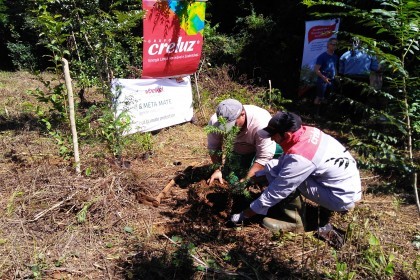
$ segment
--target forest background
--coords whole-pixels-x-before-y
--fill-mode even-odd
[[[392,194],[397,205],[415,205],[419,211],[417,176],[419,165],[419,104],[418,24],[420,8],[417,1],[398,0],[344,1],[207,1],[205,40],[200,66],[193,79],[195,118],[196,124],[203,126],[219,101],[227,97],[231,97],[267,108],[272,112],[282,109],[300,113],[306,122],[318,125],[339,137],[356,155],[361,170],[372,173],[367,188],[368,193]],[[0,0],[0,67],[3,71],[36,75],[37,87],[22,88],[18,84],[9,84],[14,79],[6,73],[1,85],[3,99],[0,114],[2,137],[11,141],[20,133],[30,130],[52,142],[59,160],[72,168],[73,152],[67,105],[67,95],[62,73],[61,59],[66,58],[69,62],[76,93],[77,125],[84,163],[81,174],[89,179],[105,179],[114,178],[101,160],[122,168],[141,159],[141,168],[155,168],[147,159],[160,151],[159,134],[147,133],[121,137],[129,121],[123,117],[115,119],[109,85],[112,78],[137,78],[141,76],[142,54],[142,18],[141,1],[106,1],[54,0],[22,1]],[[338,56],[351,47],[351,38],[357,36],[365,46],[380,58],[385,82],[380,92],[367,86],[341,77],[337,92],[324,111],[322,118],[316,121],[312,118],[311,106],[312,90],[299,97],[299,80],[305,25],[306,20],[341,17]],[[28,216],[58,201],[71,202],[67,214],[76,211],[79,223],[83,223],[83,214],[94,220],[96,205],[104,204],[103,195],[69,198],[67,192],[57,193],[58,197],[44,197],[45,204],[30,204],[25,194],[31,191],[13,188],[14,182],[3,181],[4,226],[10,225],[11,221],[28,220]],[[418,255],[412,260],[394,267],[393,254],[381,247],[375,235],[365,235],[371,237],[363,252],[356,250],[368,264],[359,268],[363,277],[373,278],[390,277],[412,278],[418,276]],[[46,246],[35,249],[19,261],[10,262],[5,260],[2,266],[2,275],[28,276],[28,266],[32,277],[43,277],[52,271],[61,274],[60,269],[52,270],[45,254]],[[2,163],[12,164],[11,169],[29,169],[40,164],[34,155],[29,156],[4,140]],[[336,258],[331,265],[337,271],[319,274],[310,265],[304,273],[338,279],[351,279],[360,260]],[[163,257],[159,260],[166,265],[172,263],[168,272],[174,273],[188,264],[189,256],[176,252],[169,258]],[[405,229],[409,246],[418,246],[418,211],[413,220]],[[146,189],[138,177],[128,190],[126,199],[135,192],[134,187]],[[6,256],[13,252],[6,237],[0,240]],[[386,102],[386,107],[368,102],[372,97]],[[66,268],[66,272],[75,275],[84,270]],[[51,156],[39,151],[43,162]],[[101,152],[92,152],[92,147],[103,147]],[[125,227],[124,232],[132,233],[134,227]],[[142,273],[134,269],[130,272],[136,277]],[[131,259],[123,264],[131,266],[136,262]],[[23,74],[17,74],[18,79],[24,82]],[[413,249],[404,248],[413,256]],[[123,273],[116,267],[113,273]],[[189,253],[194,250],[182,247]],[[213,267],[205,262],[206,269]],[[291,268],[288,273],[296,276]],[[106,229],[112,228],[114,221]]]

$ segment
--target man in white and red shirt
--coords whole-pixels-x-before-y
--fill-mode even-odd
[[[252,105],[243,105],[238,100],[232,99],[226,99],[219,103],[215,113],[211,118],[208,125],[217,127],[225,131],[230,131],[235,124],[240,130],[234,141],[234,145],[233,152],[241,156],[242,161],[247,162],[242,164],[247,171],[244,178],[238,178],[244,180],[249,179],[255,175],[255,172],[263,170],[265,165],[272,159],[276,152],[281,152],[281,150],[275,142],[268,138],[263,138],[258,135],[258,131],[264,128],[271,118],[270,113],[265,109]],[[208,147],[209,152],[212,162],[220,166],[222,163],[221,153],[223,145],[223,135],[216,133],[209,133],[207,137]],[[208,184],[212,184],[214,180],[218,180],[222,183],[224,183],[221,167],[213,172]],[[223,117],[226,121],[225,125],[218,122],[218,118]],[[276,151],[276,146],[279,149]]]
[[[345,212],[353,208],[356,202],[361,199],[361,182],[358,169],[355,160],[346,148],[335,139],[317,128],[308,126],[302,126],[301,118],[296,114],[289,112],[279,112],[268,122],[268,126],[258,132],[261,138],[270,138],[283,148],[284,154],[277,160],[273,160],[267,165],[264,172],[269,182],[268,186],[258,199],[254,200],[246,210],[238,214],[233,214],[230,221],[237,223],[256,214],[266,215],[269,208],[282,201],[297,190],[308,199],[331,211]],[[290,227],[283,227],[281,221],[276,223],[273,219],[266,217],[263,221],[264,226],[271,229],[283,230]]]

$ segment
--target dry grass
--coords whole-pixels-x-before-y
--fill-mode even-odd
[[[208,187],[204,180],[208,175],[206,166],[210,163],[206,151],[206,141],[203,126],[207,121],[198,114],[199,126],[189,123],[164,129],[152,136],[154,145],[153,154],[147,156],[133,146],[123,156],[130,164],[130,168],[122,168],[114,164],[100,142],[81,145],[82,168],[90,167],[93,171],[91,175],[75,176],[71,162],[60,158],[53,140],[42,134],[40,128],[29,112],[25,112],[23,102],[36,102],[24,93],[26,89],[33,88],[36,82],[28,73],[0,73],[0,179],[0,279],[260,279],[344,279],[351,272],[355,272],[355,279],[419,279],[419,252],[411,242],[420,232],[420,222],[414,205],[406,203],[401,196],[366,194],[357,209],[346,217],[334,216],[334,224],[344,229],[350,224],[349,240],[340,251],[335,252],[327,244],[313,237],[313,233],[274,235],[260,226],[258,218],[249,225],[233,229],[225,226],[225,214],[229,212],[229,197],[224,189]],[[157,208],[137,202],[136,193],[140,192],[155,197],[167,183],[189,165],[200,166],[184,176]],[[395,272],[387,277],[384,266],[376,266],[368,262],[368,257],[380,264],[382,256],[387,260],[391,254],[395,256]],[[363,184],[365,189],[380,179],[369,172],[363,171]],[[338,263],[347,263],[347,269],[342,271],[343,276],[335,275]],[[379,239],[380,246],[369,245],[369,238],[373,235]],[[209,199],[218,209],[210,207]]]

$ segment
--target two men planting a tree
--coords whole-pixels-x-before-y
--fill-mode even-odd
[[[271,117],[270,113],[264,109],[253,105],[243,105],[238,100],[232,99],[226,99],[219,103],[215,114],[211,117],[208,127],[210,128],[215,127],[214,131],[209,132],[207,137],[208,143],[208,147],[211,159],[216,168],[208,182],[210,184],[217,180],[224,184],[223,173],[227,178],[230,184],[239,181],[245,182],[254,177],[255,173],[264,169],[264,167],[272,158],[281,154],[282,150],[275,142],[270,139],[265,139],[258,136],[258,131],[266,126]],[[221,168],[222,164],[222,154],[223,144],[230,144],[224,141],[224,132],[228,133],[234,137],[233,142],[233,147],[223,147],[231,151],[224,151],[228,157],[225,162],[223,172]]]
[[[323,218],[317,221],[317,227],[323,229],[333,229],[329,223],[329,218],[332,212],[345,213],[354,208],[356,202],[360,200],[362,195],[360,175],[355,160],[346,148],[335,139],[317,128],[303,125],[300,116],[290,112],[279,112],[266,122],[264,127],[258,130],[255,136],[258,142],[271,140],[280,145],[284,152],[280,157],[268,160],[264,166],[258,169],[257,175],[249,169],[247,176],[263,175],[267,179],[268,185],[259,197],[252,202],[248,208],[241,212],[232,215],[230,221],[237,225],[258,214],[266,216],[261,224],[274,232],[285,231],[303,232],[311,229],[310,224],[314,222],[307,219],[302,202],[302,196],[319,205]],[[225,117],[222,112],[217,111],[217,117]],[[220,177],[213,174],[210,181]],[[226,120],[232,123],[232,118]]]

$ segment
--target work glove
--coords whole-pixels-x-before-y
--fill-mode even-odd
[[[246,218],[243,212],[237,214],[233,214],[230,218],[230,221],[235,224],[239,224],[243,222]]]

